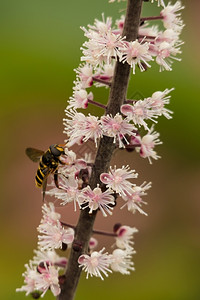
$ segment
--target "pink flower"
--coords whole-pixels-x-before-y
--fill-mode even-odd
[[[95,26],[88,26],[91,28],[88,30],[83,27],[85,35],[89,40],[83,44],[84,48],[82,48],[84,56],[80,60],[85,61],[90,64],[95,66],[100,65],[104,62],[108,64],[112,61],[113,57],[116,61],[116,58],[121,56],[121,51],[120,53],[119,48],[123,46],[124,42],[123,43],[124,37],[122,38],[120,34],[116,34],[112,32],[110,20],[107,24],[100,22],[96,20]]]
[[[82,190],[78,198],[80,204],[82,204],[86,203],[88,205],[81,207],[84,208],[89,207],[89,213],[92,213],[94,209],[95,210],[100,209],[104,217],[108,216],[107,215],[107,213],[111,215],[112,215],[111,209],[112,211],[113,209],[113,207],[111,207],[115,204],[115,200],[112,194],[113,194],[113,191],[109,190],[107,190],[104,192],[103,193],[99,187],[99,186],[93,190],[88,186]]]
[[[174,5],[171,5],[170,1],[167,6],[164,7],[160,14],[163,18],[163,23],[165,28],[169,29],[170,28],[180,31],[183,27],[184,26],[182,20],[180,20],[180,13],[179,13],[183,8],[184,10],[184,6],[181,5],[181,1],[177,1]]]
[[[158,115],[164,115],[167,119],[171,119],[172,118],[170,114],[174,113],[170,110],[165,108],[165,104],[169,104],[171,95],[167,96],[170,92],[174,90],[174,88],[171,89],[166,89],[162,92],[160,91],[154,92],[150,98],[151,103],[151,107],[154,113],[155,113]]]
[[[172,69],[171,67],[172,63],[172,59],[179,61],[182,59],[175,57],[178,54],[182,53],[179,46],[183,43],[177,44],[179,45],[174,45],[165,41],[163,41],[163,42],[155,44],[155,48],[153,50],[156,54],[156,63],[160,65],[160,71],[167,70],[167,71],[171,71]]]
[[[102,173],[100,176],[100,180],[109,188],[110,188],[121,195],[125,194],[126,192],[131,193],[133,184],[129,181],[127,179],[137,178],[138,174],[134,172],[136,171],[134,170],[129,170],[129,166],[124,166],[121,168],[116,169],[116,165],[113,170],[110,166],[110,172],[108,173]]]
[[[69,106],[68,104],[68,109],[73,108],[83,108],[83,109],[87,108],[88,104],[88,100],[93,100],[93,93],[91,92],[90,91],[89,95],[85,89],[78,89],[80,90],[75,90],[72,97],[70,97]]]
[[[74,230],[71,228],[64,229],[59,221],[57,221],[57,224],[53,226],[48,224],[40,224],[38,228],[39,233],[41,233],[44,235],[39,235],[38,238],[38,244],[42,251],[45,250],[62,248],[62,244],[70,244],[73,242],[74,236]]]
[[[95,19],[94,24],[95,25],[88,25],[89,29],[92,31],[94,31],[100,33],[102,35],[103,35],[111,29],[112,23],[112,19],[111,17],[107,17],[105,21],[105,18],[103,12],[102,14],[102,21],[101,21],[97,19]],[[86,37],[88,33],[88,32],[84,27],[82,29],[84,30]]]
[[[145,120],[149,120],[148,119],[156,123],[155,118],[159,117],[157,115],[152,109],[151,101],[149,101],[149,98],[145,98],[144,100],[139,100],[134,103],[132,104],[134,105],[126,104],[125,104],[121,106],[121,112],[126,116],[128,120],[132,120],[133,121],[135,125],[142,126],[144,126],[145,129],[148,129],[148,126]]]
[[[60,176],[59,183],[59,188],[56,187],[47,191],[46,194],[53,196],[59,200],[61,201],[61,205],[65,205],[71,202],[75,203],[74,204],[74,209],[76,212],[76,208],[78,201],[78,196],[80,192],[78,184],[78,180],[75,178],[75,174],[74,174],[70,176]]]
[[[135,66],[138,65],[141,71],[145,71],[145,69],[143,65],[144,63],[147,67],[151,67],[148,63],[148,61],[152,61],[153,60],[152,57],[149,52],[149,45],[147,42],[143,43],[139,43],[138,40],[136,40],[132,42],[126,42],[126,43],[125,47],[120,49],[122,51],[123,55],[121,59],[121,60],[123,63],[127,62],[133,69],[133,74],[135,74]]]
[[[80,80],[80,85],[82,89],[84,89],[92,86],[93,82],[93,67],[86,63],[87,64],[81,65],[76,69],[75,70],[78,75],[78,77]]]
[[[58,296],[60,293],[60,288],[58,280],[58,269],[51,265],[47,266],[45,263],[45,267],[42,273],[37,276],[35,282],[35,286],[36,290],[38,290],[42,291],[42,293],[41,297],[43,297],[47,290],[50,289],[54,296]]]
[[[48,224],[53,226],[57,224],[57,223],[60,219],[61,215],[55,211],[55,207],[53,203],[51,202],[49,202],[48,205],[45,203],[43,204],[42,209],[43,216],[41,222],[41,224]]]
[[[126,249],[132,251],[133,249],[132,247],[134,243],[133,240],[133,235],[139,231],[134,227],[133,228],[129,226],[123,225],[124,226],[120,226],[116,232],[117,236],[115,239],[116,239],[116,245],[121,249]]]
[[[104,135],[111,137],[114,137],[114,142],[115,144],[117,140],[120,148],[125,146],[124,145],[122,139],[124,139],[128,145],[128,142],[125,136],[126,135],[135,135],[135,132],[132,132],[136,129],[133,124],[129,124],[128,120],[127,119],[123,119],[121,115],[118,113],[113,117],[108,115],[104,116],[101,117],[101,122],[102,126],[103,134]]]
[[[154,127],[152,125],[152,127],[148,133],[148,134],[142,137],[140,142],[141,146],[139,150],[139,148],[136,148],[137,151],[140,151],[140,156],[144,158],[148,158],[151,165],[152,162],[151,159],[152,158],[156,160],[159,158],[160,158],[155,151],[154,148],[156,145],[162,144],[162,142],[158,139],[159,135],[160,134],[154,131],[153,133],[153,131]]]
[[[44,251],[38,250],[34,250],[35,255],[32,262],[39,268],[40,264],[42,263],[44,269],[44,263],[59,267],[65,268],[67,264],[67,258],[65,257],[60,257],[53,249],[51,250]]]
[[[141,214],[147,215],[141,208],[142,204],[146,204],[147,203],[142,200],[142,197],[146,195],[147,194],[146,191],[147,190],[151,188],[151,183],[150,181],[147,185],[145,181],[141,186],[135,186],[132,188],[132,192],[131,194],[127,193],[124,195],[122,195],[123,200],[126,202],[121,208],[121,209],[127,206],[129,212],[135,213],[137,209]]]
[[[91,256],[84,254],[79,257],[78,262],[82,268],[87,274],[86,278],[88,279],[89,274],[91,276],[100,277],[103,281],[104,279],[101,273],[103,273],[107,278],[108,276],[108,272],[112,273],[112,272],[109,268],[111,261],[110,255],[107,254],[109,253],[103,253],[103,252],[105,248],[104,248],[98,252],[96,251],[92,252]]]
[[[102,80],[106,83],[110,83],[114,73],[115,62],[111,63],[102,65],[98,68],[97,73],[93,78],[98,80],[98,79]],[[96,82],[93,84],[97,87],[101,87],[102,86],[106,87],[108,86],[103,83]]]
[[[26,292],[26,296],[28,296],[28,295],[36,290],[36,280],[38,276],[40,276],[35,265],[34,267],[31,261],[30,263],[30,267],[28,264],[25,265],[26,271],[22,274],[24,278],[24,281],[25,285],[20,288],[17,288],[16,291],[19,292]]]
[[[135,269],[133,266],[134,264],[131,259],[132,259],[132,254],[135,254],[135,251],[125,250],[119,249],[119,248],[114,250],[111,256],[112,260],[111,267],[112,270],[116,272],[119,272],[124,275],[129,275],[130,273],[130,271],[134,271]]]
[[[97,248],[95,247],[99,244],[98,243],[97,239],[96,239],[92,237],[91,237],[89,241],[89,249],[92,250],[95,248]]]
[[[44,268],[43,266],[42,272],[38,272],[37,266],[33,266],[33,262],[31,260],[29,264],[30,265],[26,264],[25,266],[27,270],[24,272],[23,276],[25,277],[24,281],[25,285],[20,288],[16,289],[17,293],[19,291],[24,291],[26,292],[26,296],[33,292],[38,291],[41,293],[41,297],[43,297],[47,290],[50,289],[54,296],[58,296],[60,292],[60,288],[58,280],[58,269],[53,266],[46,263],[44,263]]]
[[[70,119],[64,119],[65,130],[64,131],[68,136],[69,138],[68,143],[70,143],[74,141],[74,140],[78,140],[82,139],[85,142],[89,140],[90,139],[94,140],[97,146],[97,141],[102,135],[102,130],[100,124],[100,120],[96,117],[91,115],[85,116],[84,114],[76,112],[75,110],[69,110],[71,111],[66,110],[66,114]]]

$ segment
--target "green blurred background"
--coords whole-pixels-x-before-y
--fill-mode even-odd
[[[83,1],[51,0],[0,0],[1,42],[0,52],[1,68],[1,129],[1,212],[0,219],[2,231],[0,252],[1,262],[1,299],[25,299],[24,293],[15,293],[15,289],[24,283],[21,274],[24,270],[24,265],[32,257],[37,241],[37,229],[41,216],[41,194],[34,186],[34,177],[37,166],[25,157],[24,149],[29,146],[46,150],[51,143],[62,143],[64,139],[62,120],[67,101],[72,92],[73,81],[75,77],[73,70],[78,66],[80,58],[80,47],[84,40],[83,34],[79,27],[93,23],[94,18],[101,18],[102,11],[107,16],[112,15],[114,19],[119,17],[119,10],[124,4],[108,4],[107,0],[96,1],[88,0]],[[82,275],[76,299],[105,299],[126,300],[130,299],[141,300],[195,300],[200,299],[199,269],[200,265],[200,242],[199,237],[200,201],[199,184],[200,180],[199,135],[199,116],[200,112],[199,95],[200,87],[199,78],[199,20],[200,2],[194,1],[183,1],[186,6],[183,16],[186,26],[182,37],[185,41],[181,63],[174,63],[172,72],[159,73],[157,65],[141,75],[138,70],[130,83],[129,96],[139,93],[147,97],[155,91],[175,87],[170,107],[175,112],[173,120],[168,121],[162,118],[156,128],[161,134],[161,140],[165,143],[156,149],[163,158],[150,164],[135,154],[125,154],[118,152],[113,159],[113,163],[129,164],[139,172],[139,184],[145,180],[153,182],[153,187],[146,198],[148,217],[137,214],[132,216],[127,212],[117,210],[111,218],[102,219],[99,215],[95,227],[110,230],[115,221],[138,227],[139,232],[136,236],[135,248],[137,252],[134,258],[136,270],[131,276],[111,275],[103,282],[99,279],[86,279]],[[72,207],[67,207],[62,214],[65,221],[75,223],[78,215],[72,212]],[[143,15],[156,15],[158,11],[157,6],[145,2]],[[106,102],[108,92],[101,88],[95,91],[95,98]],[[114,242],[100,239],[100,250],[104,244],[110,245]],[[89,107],[90,112],[98,114],[102,112]],[[48,291],[45,299],[54,299]]]

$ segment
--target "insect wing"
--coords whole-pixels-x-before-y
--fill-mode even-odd
[[[44,153],[44,151],[33,148],[26,148],[25,152],[28,157],[34,162],[38,162],[40,159],[40,158]]]

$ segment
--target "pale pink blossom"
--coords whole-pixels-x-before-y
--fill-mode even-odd
[[[96,238],[91,237],[89,241],[89,249],[92,250],[96,248],[98,244],[98,242]]]
[[[184,25],[183,24],[182,20],[180,20],[180,11],[185,8],[182,6],[181,1],[178,1],[173,5],[172,6],[170,1],[167,6],[164,7],[160,14],[163,18],[163,23],[165,28],[171,28],[176,30],[181,31]]]
[[[83,109],[87,108],[89,99],[90,100],[93,100],[93,94],[92,92],[88,93],[87,92],[85,89],[81,89],[79,90],[75,90],[72,97],[70,97],[69,106],[68,104],[68,109],[73,108],[83,108]]]
[[[91,115],[85,116],[84,114],[76,112],[75,110],[71,110],[67,111],[66,109],[66,114],[70,119],[64,119],[65,130],[64,131],[68,136],[69,137],[68,142],[68,144],[75,139],[81,139],[85,142],[89,140],[90,139],[94,140],[95,144],[97,145],[98,138],[99,139],[102,135],[102,130],[100,124],[100,120],[96,117]]]
[[[180,33],[171,28],[167,29],[165,31],[159,32],[158,36],[157,34],[156,42],[160,42],[158,43],[164,42],[164,41],[169,43],[173,45],[177,43],[179,43],[179,39]]]
[[[154,122],[156,122],[156,120],[155,120],[158,116],[152,109],[152,104],[148,97],[143,100],[139,100],[134,103],[132,104],[134,105],[126,104],[122,105],[121,107],[121,111],[123,115],[127,116],[128,120],[132,120],[134,124],[139,126],[144,126],[145,129],[148,130],[148,125],[145,120],[150,120]]]
[[[90,209],[88,213],[92,213],[95,210],[100,209],[100,210],[105,218],[108,214],[112,215],[113,205],[115,204],[115,200],[113,196],[113,191],[109,190],[109,189],[104,192],[98,187],[100,186],[96,187],[93,191],[88,185],[87,187],[83,189],[79,195],[78,199],[80,204],[84,204],[82,206],[84,209],[88,207]]]
[[[98,81],[93,84],[97,87],[100,87],[105,86],[103,87],[107,87],[109,86],[105,84],[108,83],[110,84],[111,81],[114,73],[115,61],[111,62],[112,63],[102,65],[98,68],[97,73],[93,78],[98,80],[99,79],[104,81],[105,83],[98,82]]]
[[[111,263],[111,269],[115,272],[119,272],[124,275],[129,275],[130,273],[130,271],[134,271],[135,269],[133,266],[134,264],[131,259],[132,259],[132,254],[135,254],[135,251],[125,250],[123,250],[118,248],[116,249],[115,249],[111,255],[112,262]]]
[[[99,31],[99,32],[92,30],[88,30],[82,27],[83,31],[84,29],[85,35],[89,40],[84,43],[82,48],[80,49],[83,51],[83,55],[85,55],[81,57],[81,60],[94,66],[101,65],[103,62],[107,64],[111,62],[113,58],[117,61],[117,57],[121,57],[121,53],[118,49],[124,46],[124,37],[122,38],[120,34],[114,34],[111,29],[107,29],[103,34]]]
[[[147,195],[146,191],[151,188],[151,182],[148,183],[144,182],[143,184],[139,186],[135,186],[132,188],[132,192],[131,194],[127,193],[124,195],[122,195],[123,200],[126,202],[121,208],[121,209],[127,206],[128,211],[134,213],[137,211],[138,211],[142,214],[146,215],[148,214],[141,209],[142,204],[147,204],[142,199],[143,196]]]
[[[56,249],[62,248],[62,244],[70,244],[73,242],[74,236],[74,230],[71,228],[64,228],[58,220],[57,224],[52,226],[53,225],[45,224],[40,224],[37,231],[43,235],[38,235],[38,244],[39,248],[43,251],[45,250]]]
[[[174,46],[174,44],[163,41],[163,42],[154,44],[151,49],[155,52],[156,60],[156,62],[159,66],[160,64],[160,71],[167,70],[167,71],[171,71],[172,69],[171,67],[173,60],[181,61],[181,59],[176,57],[176,55],[182,53],[179,46],[183,43],[180,43]]]
[[[154,131],[154,127],[152,126],[148,133],[149,134],[147,134],[141,138],[140,139],[140,148],[136,148],[136,152],[137,150],[139,152],[141,157],[146,158],[148,158],[151,165],[152,161],[152,158],[156,160],[159,158],[160,158],[160,155],[159,157],[154,149],[154,148],[157,144],[158,145],[163,143],[158,139],[159,135],[160,134]],[[138,138],[139,140],[139,137]]]
[[[83,139],[84,142],[88,141],[90,139],[94,140],[94,141],[97,147],[97,145],[98,139],[101,138],[103,133],[102,132],[101,123],[98,117],[93,116],[89,114],[86,118],[85,121],[84,126],[80,131],[83,135],[84,136]]]
[[[104,135],[115,138],[113,142],[116,143],[118,140],[119,146],[120,148],[124,147],[124,142],[123,144],[122,138],[128,145],[128,141],[125,136],[128,135],[135,135],[135,129],[134,125],[129,123],[128,119],[123,119],[121,115],[118,113],[113,117],[108,115],[104,116],[101,117],[101,121],[103,133],[103,135]]]
[[[76,212],[76,208],[78,203],[78,197],[80,193],[78,182],[78,179],[75,178],[75,173],[73,176],[73,174],[70,176],[59,176],[61,177],[59,181],[59,188],[56,187],[47,191],[46,194],[47,194],[56,198],[59,200],[61,205],[65,205],[71,202],[75,203],[74,204],[74,209]]]
[[[150,120],[154,122],[154,123],[158,122],[155,119],[159,116],[163,115],[168,119],[173,118],[171,117],[172,111],[166,108],[164,105],[169,104],[171,95],[167,95],[173,90],[173,88],[171,89],[166,89],[162,92],[158,91],[152,94],[152,96],[144,99],[145,100],[140,100],[133,102],[133,105],[127,104],[122,105],[121,107],[121,111],[125,117],[126,115],[128,120],[133,120],[134,124],[140,126],[144,126],[145,129],[149,130],[148,125],[145,120]]]
[[[59,274],[58,273],[58,269],[51,265],[47,266],[48,265],[44,264],[45,267],[42,273],[37,276],[35,280],[35,286],[36,290],[38,290],[42,291],[42,295],[41,296],[42,298],[49,288],[55,297],[59,295],[61,290],[60,289],[58,278]]]
[[[111,28],[112,24],[112,19],[111,17],[107,17],[106,20],[103,13],[102,16],[102,21],[101,21],[97,19],[94,20],[94,25],[88,25],[89,29],[93,31],[95,31],[103,35],[108,32]],[[87,35],[87,31],[84,27],[82,29],[84,30],[86,37]]]
[[[133,247],[132,247],[134,243],[133,238],[134,237],[133,235],[139,231],[134,227],[132,227],[124,225],[122,226],[120,226],[116,232],[117,236],[115,239],[116,239],[116,246],[121,249],[126,249],[132,251],[133,249]]]
[[[87,64],[81,65],[76,69],[75,70],[80,81],[79,83],[80,83],[81,88],[85,89],[86,88],[91,87],[93,83],[93,67],[90,65],[86,63]]]
[[[110,166],[110,172],[108,173],[102,173],[100,176],[100,180],[109,188],[110,188],[121,195],[125,194],[126,192],[131,193],[132,191],[132,187],[134,184],[127,180],[130,179],[137,178],[138,174],[134,172],[136,171],[134,170],[130,170],[129,166],[122,166],[122,168],[118,168],[117,170],[116,165],[113,170]]]
[[[49,204],[44,203],[42,207],[42,213],[43,215],[41,220],[41,224],[48,224],[53,226],[54,224],[55,226],[60,219],[61,217],[61,215],[55,211],[55,207],[53,203],[51,202],[47,203]]]
[[[149,52],[149,43],[147,42],[143,42],[139,43],[138,40],[136,40],[132,42],[126,42],[125,47],[124,47],[120,49],[123,55],[122,56],[121,60],[124,64],[126,62],[132,67],[133,71],[133,74],[135,74],[135,68],[137,64],[142,72],[146,70],[144,66],[145,64],[147,67],[151,67],[148,63],[148,61],[152,61],[153,59]]]
[[[41,263],[44,265],[44,263],[56,266],[63,268],[65,268],[67,264],[67,260],[68,261],[66,257],[61,257],[56,253],[54,249],[43,251],[39,250],[34,250],[35,256],[33,257],[33,261],[32,261],[37,267],[38,268]],[[44,266],[42,267],[44,268]]]
[[[109,268],[111,261],[110,255],[107,253],[103,253],[103,252],[105,248],[104,248],[98,252],[96,251],[92,252],[91,255],[84,254],[79,257],[78,262],[84,271],[88,274],[86,276],[87,280],[90,274],[91,277],[95,276],[96,277],[100,277],[103,281],[104,279],[102,273],[107,277],[108,277],[108,272],[112,273],[112,272]]]
[[[37,270],[36,266],[33,266],[32,262],[30,261],[29,265],[27,264],[25,264],[26,271],[21,275],[24,277],[24,281],[25,285],[24,284],[21,288],[17,288],[16,291],[19,292],[26,292],[26,296],[27,296],[36,290],[36,280],[39,275],[40,277],[40,275]]]
[[[173,92],[174,88],[170,89],[165,89],[164,91],[160,91],[154,92],[150,98],[151,103],[151,107],[154,113],[155,113],[160,116],[163,115],[168,119],[170,119],[172,118],[171,114],[173,113],[172,111],[166,108],[165,107],[166,104],[169,104],[171,96],[167,94],[169,94],[172,90]]]
[[[139,31],[138,32],[139,36],[145,37],[145,39],[148,39],[148,37],[155,38],[157,37],[159,32],[158,27],[157,25],[150,26],[150,27],[148,26],[149,24],[145,22],[144,24],[139,27]],[[152,42],[152,39],[151,40]]]
[[[79,140],[83,138],[83,134],[82,136],[80,133],[79,131],[78,134],[77,133],[78,129],[80,131],[80,130],[85,122],[85,115],[82,113],[77,112],[75,109],[71,110],[73,109],[67,110],[69,109],[65,109],[65,114],[66,112],[67,119],[63,119],[65,128],[64,129],[64,134],[65,132],[68,136],[69,141],[73,140],[77,138],[79,139]],[[70,143],[66,143],[69,148],[68,144]]]
[[[118,33],[122,34],[124,25],[125,17],[125,15],[121,15],[120,19],[116,20],[116,25],[118,29],[114,30],[114,32],[118,32]]]

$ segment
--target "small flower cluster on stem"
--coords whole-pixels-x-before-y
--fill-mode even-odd
[[[69,99],[63,123],[66,136],[65,145],[65,154],[60,157],[61,163],[58,168],[59,183],[52,182],[46,192],[46,196],[54,198],[63,206],[73,203],[75,212],[80,211],[79,219],[76,226],[66,223],[56,211],[53,202],[43,205],[42,210],[43,216],[38,229],[38,248],[33,259],[25,266],[26,270],[23,275],[25,285],[16,291],[24,291],[36,298],[41,297],[50,289],[54,296],[58,296],[59,300],[73,300],[81,273],[86,271],[86,278],[93,277],[98,277],[102,280],[113,272],[119,272],[126,275],[135,270],[131,257],[135,254],[134,245],[134,234],[139,230],[128,225],[115,224],[112,232],[104,232],[93,229],[96,216],[98,212],[104,217],[111,216],[117,204],[122,209],[127,208],[128,212],[147,215],[143,208],[147,203],[143,200],[151,186],[151,182],[134,183],[139,174],[128,165],[118,166],[109,166],[115,148],[121,148],[125,151],[139,153],[140,157],[147,158],[150,163],[160,157],[155,150],[156,146],[162,143],[159,138],[159,133],[153,129],[158,123],[159,117],[172,118],[172,111],[168,108],[173,88],[156,91],[142,99],[127,99],[127,91],[130,75],[139,71],[146,72],[154,61],[159,67],[159,71],[171,71],[173,60],[179,61],[180,47],[183,43],[179,37],[184,26],[180,13],[183,8],[181,1],[177,1],[173,4],[160,0],[148,2],[156,2],[160,9],[160,15],[149,17],[141,17],[143,0],[127,0],[127,13],[113,23],[111,16],[106,18],[102,14],[102,20],[95,19],[94,24],[87,27],[81,27],[87,40],[83,44],[81,48],[83,53],[80,64],[75,70],[76,75],[72,95]],[[76,144],[80,146],[89,141],[94,143],[95,159],[91,159],[89,155],[79,159],[74,151],[69,148]],[[104,246],[97,250],[98,242],[93,236],[99,234],[109,236],[115,240],[112,251],[109,253]],[[104,99],[96,101],[93,92],[89,89],[93,86],[99,88],[104,87],[110,89],[109,98],[106,104]],[[93,105],[102,110],[102,116],[96,116],[82,112]],[[70,254],[68,259],[59,256],[54,252],[58,249],[65,250],[68,248]],[[151,19],[159,23],[151,26]]]

